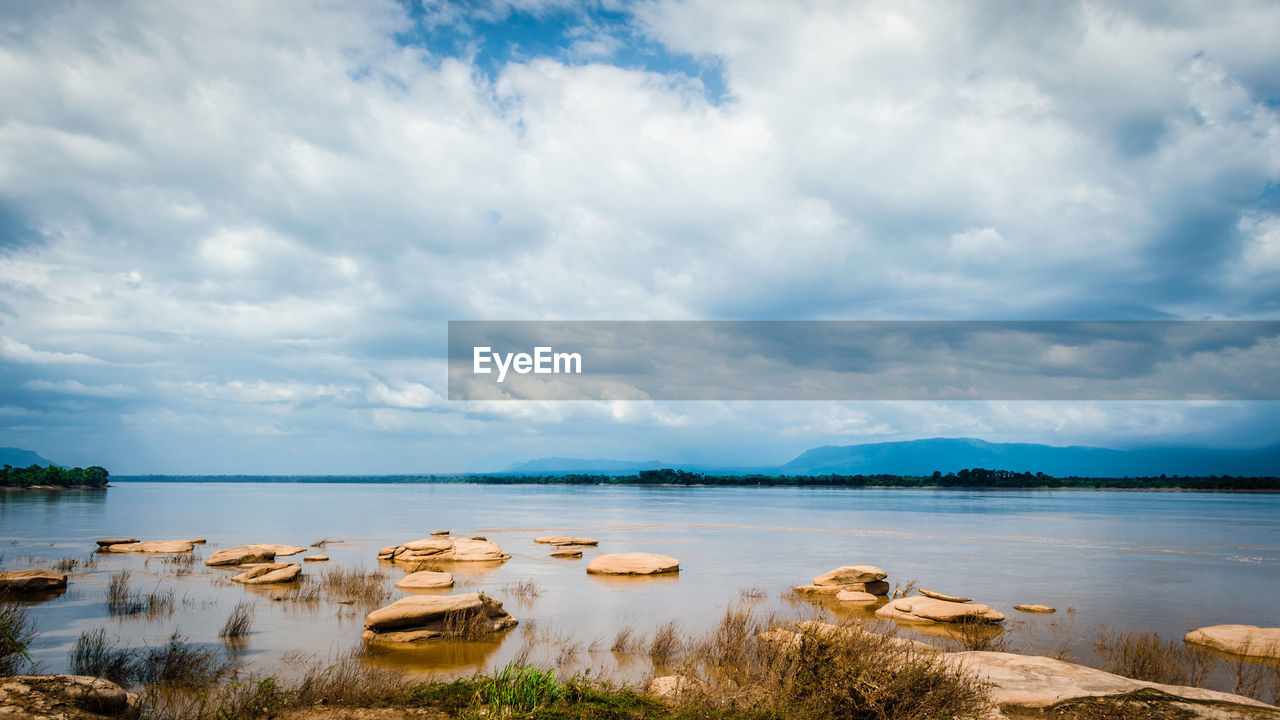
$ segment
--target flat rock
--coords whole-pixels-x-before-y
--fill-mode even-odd
[[[1056,608],[1049,606],[1037,604],[1020,604],[1014,606],[1014,609],[1025,613],[1048,614],[1056,612]]]
[[[973,598],[953,596],[921,588],[917,591],[923,596],[939,600],[957,603],[968,603],[973,601]]]
[[[263,543],[259,543],[254,545],[258,547],[270,549],[276,557],[289,556],[301,553],[306,552],[307,548],[298,546],[274,544]]]
[[[322,562],[330,560],[327,555],[318,554],[316,555],[310,555],[301,559],[306,562]]]
[[[138,698],[117,685],[104,679],[72,675],[29,675],[0,678],[0,718],[12,718],[19,720],[46,718],[53,720],[96,720],[100,718],[137,718],[141,710]]]
[[[472,536],[467,539],[481,541],[487,541],[487,537],[483,536]]]
[[[408,574],[394,585],[399,588],[416,589],[446,588],[453,587],[454,579],[451,573],[427,570]]]
[[[666,555],[637,552],[631,553],[607,554],[596,556],[588,565],[587,572],[597,574],[632,575],[649,575],[679,572],[680,568],[678,559]]]
[[[170,541],[147,541],[122,543],[103,546],[99,547],[99,552],[114,552],[123,553],[127,552],[138,553],[178,553],[191,552],[194,548],[194,543],[189,540],[172,540]]]
[[[457,637],[460,627],[465,627],[472,634],[484,634],[496,632],[515,626],[518,621],[503,609],[502,603],[478,592],[458,595],[416,596],[407,597],[367,614],[363,638],[368,641],[400,643]]]
[[[270,563],[274,561],[276,555],[273,549],[267,546],[257,545],[249,545],[221,549],[213,553],[204,563],[208,566],[230,566],[254,563]]]
[[[436,537],[429,537],[423,539],[411,541],[398,546],[383,547],[378,554],[378,558],[400,562],[443,561],[468,562],[500,562],[511,558],[499,545],[491,541],[466,538]]]
[[[251,585],[296,582],[301,574],[301,565],[297,563],[272,563],[258,565],[231,578],[234,582]]]
[[[448,536],[451,532],[448,530],[437,530],[430,533],[433,536]]]
[[[813,584],[819,586],[844,586],[856,583],[867,583],[882,580],[887,577],[887,573],[878,567],[866,565],[844,566],[813,578]]]
[[[843,603],[866,604],[876,603],[879,599],[878,596],[865,592],[845,590],[841,590],[836,596],[836,600]]]
[[[969,603],[957,603],[920,596],[912,596],[893,600],[876,611],[876,617],[904,622],[921,624],[959,622],[967,620],[986,623],[998,623],[1004,620],[1005,616],[983,604]]]
[[[534,539],[534,542],[543,544],[562,545],[594,546],[598,546],[598,540],[588,537],[560,536],[542,536]]]
[[[567,546],[556,550],[551,553],[549,557],[558,558],[580,558],[584,555],[582,550]]]
[[[100,547],[103,547],[111,545],[133,543],[140,542],[135,538],[111,538],[107,539],[100,539],[96,540],[96,544]]]
[[[1280,659],[1280,628],[1261,627],[1249,625],[1219,625],[1200,628],[1190,631],[1184,638],[1185,642],[1209,647],[1224,652],[1243,656]]]
[[[29,569],[25,570],[0,573],[0,595],[7,593],[22,594],[48,592],[67,588],[67,575],[62,573],[44,569]]]
[[[1115,695],[1150,688],[1181,698],[1266,709],[1272,706],[1243,696],[1198,688],[1159,684],[1127,678],[1100,670],[1045,657],[996,652],[973,651],[947,654],[947,660],[963,666],[991,685],[991,700],[1002,707],[1044,708],[1067,699]],[[1218,717],[1241,717],[1234,713]]]
[[[803,585],[795,587],[794,592],[804,595],[835,596],[844,591],[857,592],[865,592],[873,595],[882,596],[887,595],[890,589],[889,583],[883,581],[873,581],[864,583],[851,583],[844,585]]]

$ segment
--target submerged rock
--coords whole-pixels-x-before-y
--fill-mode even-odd
[[[231,578],[235,582],[245,584],[260,584],[287,583],[297,581],[301,574],[301,565],[297,563],[270,563],[258,565]]]
[[[1185,642],[1209,647],[1227,653],[1252,657],[1280,659],[1280,628],[1262,627],[1247,625],[1219,625],[1200,628],[1190,631],[1184,638]]]
[[[327,555],[318,554],[316,555],[310,555],[301,559],[306,562],[322,562],[330,560]]]
[[[563,545],[594,546],[598,546],[598,540],[588,537],[560,536],[544,536],[535,538],[533,542],[542,544]]]
[[[127,692],[118,685],[104,679],[72,675],[30,675],[0,678],[0,717],[21,720],[44,718],[52,720],[95,720],[101,718],[138,718],[141,709],[138,697]]]
[[[416,589],[449,588],[454,586],[454,579],[451,573],[438,571],[425,570],[408,574],[394,585],[399,588]]]
[[[597,556],[589,563],[586,572],[596,574],[627,575],[650,575],[680,572],[680,565],[678,559],[666,555],[637,552],[632,553],[606,554]]]
[[[140,553],[180,553],[191,552],[194,548],[194,543],[190,540],[172,540],[170,541],[150,541],[132,542],[113,544],[99,547],[99,552],[112,552],[123,553],[127,552]]]
[[[583,557],[583,551],[570,546],[566,546],[556,550],[550,554],[550,557],[557,558],[579,558]]]
[[[451,532],[448,530],[437,530],[430,533],[433,536],[448,536]]]
[[[836,596],[836,600],[843,603],[860,604],[871,604],[879,601],[880,597],[870,593],[842,589]]]
[[[1003,614],[990,608],[986,605],[973,603],[957,603],[920,596],[894,599],[876,611],[875,616],[902,622],[923,624],[938,623],[950,623],[966,621],[986,623],[1000,623],[1006,618]]]
[[[430,537],[394,546],[384,547],[377,553],[380,559],[402,562],[440,561],[469,562],[500,562],[509,559],[510,555],[494,542],[483,540],[443,537]]]
[[[517,620],[503,609],[502,603],[479,593],[457,595],[417,596],[406,597],[367,615],[363,637],[366,641],[398,643],[447,638],[473,639],[518,625]]]
[[[878,596],[883,596],[888,594],[890,587],[886,581],[873,581],[864,583],[851,583],[844,585],[802,585],[794,588],[795,592],[803,595],[836,596],[841,592],[847,591],[854,592],[863,592]]]
[[[25,570],[0,573],[0,596],[7,593],[20,594],[50,592],[65,589],[67,585],[67,575],[50,570],[40,569],[29,569]]]
[[[100,539],[96,540],[96,544],[100,547],[112,545],[133,543],[140,542],[135,538],[110,538],[108,539]]]

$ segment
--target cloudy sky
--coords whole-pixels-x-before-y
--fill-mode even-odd
[[[842,319],[1015,320],[1280,319],[1280,4],[1273,2],[805,2],[477,0],[473,2],[49,2],[0,4],[0,445],[26,447],[65,464],[100,463],[119,473],[365,473],[491,470],[541,455],[748,464],[782,462],[810,446],[935,436],[1119,446],[1173,443],[1246,446],[1275,442],[1275,402],[463,403],[446,400],[446,321],[453,319]]]

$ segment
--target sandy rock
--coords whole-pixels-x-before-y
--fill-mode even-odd
[[[104,679],[71,675],[31,675],[0,678],[0,718],[12,718],[19,720],[46,718],[53,720],[97,720],[101,718],[137,718],[140,713],[140,704],[136,695],[129,694],[119,686]]]
[[[634,553],[606,554],[597,556],[588,565],[587,572],[597,574],[634,575],[648,575],[680,572],[679,561],[675,558],[664,555],[648,553],[632,552]]]
[[[289,556],[301,553],[306,552],[308,548],[296,546],[264,543],[257,543],[255,547],[270,549],[276,557]]]
[[[534,542],[543,544],[562,545],[593,546],[598,546],[598,540],[588,537],[560,536],[544,536],[535,538]]]
[[[310,555],[301,559],[306,562],[322,562],[330,560],[327,555],[318,554],[316,555]]]
[[[99,552],[117,552],[122,553],[126,552],[141,553],[178,553],[191,552],[194,548],[194,543],[189,540],[174,540],[170,541],[148,541],[114,544],[100,547]]]
[[[969,619],[979,622],[990,623],[1002,622],[1005,618],[1003,614],[993,610],[986,605],[973,603],[956,603],[920,596],[913,596],[893,600],[876,611],[876,617],[909,623],[928,624],[938,622],[958,622]]]
[[[580,558],[584,555],[582,550],[568,546],[556,550],[550,554],[550,557],[557,558]]]
[[[1280,659],[1280,628],[1269,628],[1247,625],[1219,625],[1200,628],[1191,631],[1184,638],[1185,642],[1205,646],[1228,653],[1253,657]]]
[[[867,583],[882,580],[887,577],[887,573],[878,567],[866,565],[858,566],[845,566],[813,578],[813,584],[819,586],[845,586],[857,583]]]
[[[448,536],[451,532],[448,530],[438,530],[431,533],[429,533],[433,536]]]
[[[403,545],[385,548],[379,551],[379,558],[399,562],[444,561],[467,562],[500,562],[511,558],[501,547],[492,541],[444,537],[430,537],[405,543]]]
[[[835,597],[839,602],[857,604],[869,604],[877,602],[880,598],[878,596],[865,592],[845,590],[841,590]]]
[[[259,545],[248,545],[221,549],[212,554],[204,563],[208,566],[232,566],[253,563],[270,563],[274,561],[276,554],[270,547]]]
[[[802,585],[794,588],[795,592],[803,595],[836,596],[842,591],[859,592],[865,592],[873,595],[882,596],[887,595],[890,589],[889,583],[882,581],[873,581],[864,583],[851,583],[844,585]]]
[[[301,565],[297,563],[272,563],[257,565],[251,569],[236,575],[231,578],[234,582],[251,585],[296,582],[301,574]]]
[[[481,541],[487,541],[487,537],[483,536],[472,536],[467,539]]]
[[[418,596],[407,597],[367,614],[363,637],[366,641],[385,642],[414,642],[456,636],[458,625],[464,625],[474,633],[493,633],[515,626],[518,621],[503,609],[502,603],[477,592],[458,595]]]
[[[953,596],[921,588],[917,591],[923,596],[939,600],[957,603],[968,603],[973,601],[973,598]]]
[[[1198,688],[1168,685],[1130,679],[1096,669],[1045,657],[996,652],[974,651],[948,654],[946,660],[962,665],[991,685],[991,700],[1003,707],[1043,708],[1068,699],[1121,694],[1150,687],[1181,698],[1260,708],[1272,707],[1261,702],[1237,695]],[[1218,717],[1242,717],[1233,713]]]
[[[100,539],[96,540],[96,544],[100,547],[121,544],[135,543],[140,542],[135,538],[110,538],[108,539]]]
[[[50,570],[40,569],[29,569],[25,570],[0,573],[0,595],[7,593],[19,594],[49,592],[67,588],[67,575]]]
[[[450,588],[454,586],[454,579],[451,573],[445,572],[425,570],[408,574],[394,585],[398,588],[415,589]]]
[[[1021,604],[1013,606],[1015,610],[1026,613],[1048,614],[1056,612],[1056,609],[1050,606],[1035,604]]]

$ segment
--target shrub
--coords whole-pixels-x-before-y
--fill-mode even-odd
[[[36,636],[36,626],[24,607],[16,603],[0,602],[0,676],[16,675],[30,664],[29,646]]]

